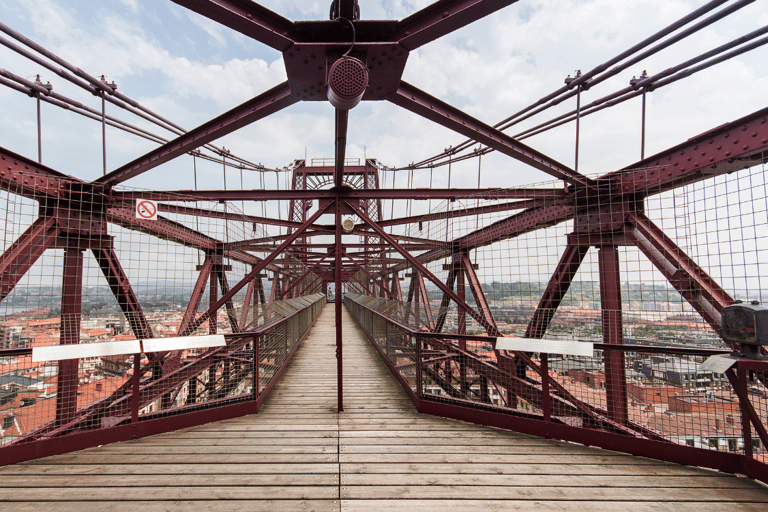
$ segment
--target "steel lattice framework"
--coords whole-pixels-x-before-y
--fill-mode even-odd
[[[735,299],[645,211],[650,198],[768,163],[768,108],[718,127],[620,170],[590,178],[534,149],[502,130],[484,123],[402,80],[409,52],[512,4],[514,0],[441,0],[400,21],[361,20],[357,0],[333,1],[331,20],[295,23],[248,0],[173,0],[182,6],[283,53],[288,80],[91,182],[66,175],[0,147],[0,189],[38,204],[37,216],[0,256],[0,302],[8,296],[47,250],[63,248],[60,345],[80,343],[85,251],[93,256],[135,338],[157,337],[121,260],[110,225],[200,252],[195,284],[174,335],[226,332],[227,347],[190,355],[176,350],[133,357],[133,373],[123,384],[85,407],[78,405],[78,360],[59,362],[55,418],[23,435],[18,442],[62,439],[95,428],[107,432],[93,438],[97,443],[127,435],[111,429],[140,424],[139,413],[153,403],[169,426],[146,427],[145,433],[257,410],[262,401],[259,371],[278,377],[315,316],[319,292],[348,290],[350,307],[371,338],[384,357],[425,412],[470,418],[468,411],[486,411],[479,421],[494,423],[491,394],[494,389],[508,409],[518,409],[515,418],[557,424],[546,434],[592,442],[605,433],[656,442],[669,442],[669,435],[632,415],[633,395],[627,390],[631,365],[625,340],[620,252],[628,247],[641,253],[715,333],[720,330],[720,311]],[[335,113],[335,157],[332,165],[313,166],[301,159],[293,164],[290,190],[132,191],[122,186],[125,182],[300,101],[326,101],[328,88],[355,89],[352,75],[331,76],[331,66],[345,58],[362,63],[367,83],[360,92],[362,101],[387,101],[452,130],[483,146],[474,156],[494,150],[564,182],[566,187],[386,189],[375,159],[348,166],[345,152],[350,105],[337,105]],[[533,311],[528,312],[523,338],[544,339],[589,253],[597,253],[605,403],[595,404],[549,373],[547,356],[472,347],[484,339],[503,337],[487,286],[478,273],[478,251],[560,225],[570,226],[560,258]],[[398,214],[387,218],[381,201],[405,199],[447,200],[450,208],[425,215]],[[286,219],[249,215],[228,206],[240,201],[290,201]],[[339,411],[343,410],[341,299],[336,300]],[[600,70],[575,77],[560,93],[569,97],[592,85]],[[136,200],[158,201],[159,219],[146,221],[135,216]],[[224,236],[213,235],[173,216],[223,223]],[[257,405],[226,402],[248,380]],[[768,444],[763,420],[752,408],[743,413],[764,444]],[[491,215],[470,229],[452,232],[449,223]],[[425,386],[430,386],[453,403],[424,400]],[[445,237],[430,235],[423,225],[445,222]],[[268,236],[260,225],[287,227],[285,234]],[[633,96],[661,82],[634,83]],[[585,437],[557,430],[575,422]],[[29,348],[10,347],[3,354],[29,356]],[[92,86],[103,95],[116,92],[102,81]],[[415,166],[438,166],[447,153]],[[745,369],[729,372],[735,389]],[[254,227],[232,236],[227,225]],[[392,226],[411,227],[407,234],[392,234]],[[224,209],[202,208],[199,203],[224,204]],[[343,230],[343,215],[358,219]],[[318,222],[330,213],[335,220],[331,225]],[[272,273],[269,293],[262,280]],[[483,333],[468,333],[468,322]],[[207,289],[209,302],[199,311]],[[300,326],[287,323],[301,316]],[[47,452],[63,450],[61,442]],[[218,402],[231,409],[213,409]]]

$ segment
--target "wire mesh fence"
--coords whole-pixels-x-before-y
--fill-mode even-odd
[[[381,255],[380,264],[354,276],[348,303],[362,327],[419,399],[552,422],[561,425],[668,442],[684,447],[737,454],[765,463],[767,396],[765,363],[740,361],[730,370],[713,370],[701,365],[711,356],[733,350],[719,336],[721,308],[736,301],[762,301],[768,294],[764,284],[765,264],[768,259],[768,184],[764,165],[706,178],[705,173],[685,185],[659,179],[672,171],[662,166],[611,175],[610,184],[615,187],[658,182],[639,195],[607,194],[583,198],[584,207],[557,200],[557,183],[448,202],[407,227],[400,239],[412,244],[411,254],[393,265],[394,248]],[[518,353],[494,350],[497,336],[594,343],[592,357],[538,353]],[[391,283],[404,277],[401,291],[374,285],[374,279]],[[384,349],[396,346],[392,357]]]

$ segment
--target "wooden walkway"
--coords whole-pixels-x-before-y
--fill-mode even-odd
[[[344,311],[345,413],[336,414],[334,305],[328,305],[265,408],[257,415],[200,426],[180,431],[0,468],[0,509],[9,511],[172,510],[366,511],[541,510],[586,510],[591,512],[623,510],[768,510],[768,490],[754,481],[707,471],[418,414],[348,315]]]

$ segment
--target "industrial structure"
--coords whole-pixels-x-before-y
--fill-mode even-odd
[[[578,171],[578,124],[584,116],[667,85],[767,43],[768,26],[712,49],[663,72],[634,78],[626,88],[582,106],[581,93],[751,2],[712,1],[594,69],[569,77],[563,86],[493,127],[402,80],[409,52],[516,2],[488,0],[441,0],[400,21],[367,21],[356,0],[333,1],[330,20],[294,22],[246,0],[173,0],[185,8],[282,52],[288,80],[188,132],[138,104],[115,86],[80,69],[2,23],[0,43],[60,77],[177,134],[171,141],[69,100],[49,85],[1,70],[0,83],[38,100],[64,107],[160,144],[156,149],[107,173],[92,182],[64,174],[10,148],[0,148],[0,181],[6,234],[0,263],[0,361],[0,461],[7,464],[260,412],[324,307],[335,308],[336,410],[345,407],[343,307],[350,313],[420,413],[729,472],[768,482],[766,363],[759,338],[752,353],[729,356],[745,347],[720,339],[723,307],[760,298],[768,251],[766,163],[768,159],[768,107],[718,127],[702,126],[699,134],[682,134],[678,145],[612,172],[590,177]],[[300,158],[279,172],[290,173],[289,189],[225,189],[143,190],[129,188],[130,180],[177,158],[211,161],[230,171],[276,172],[213,145],[219,138],[301,101],[329,101],[335,109],[334,160],[318,162]],[[372,158],[346,158],[349,117],[360,101],[386,101],[461,134],[468,141],[396,170]],[[551,175],[552,183],[511,188],[388,188],[396,173],[447,172],[456,162],[481,158],[494,151]],[[520,140],[565,122],[576,126],[576,165],[570,168]],[[571,97],[577,109],[513,137],[507,128]],[[553,343],[589,344],[591,356],[558,352]],[[285,215],[255,214],[250,204],[286,204]],[[435,204],[427,214],[390,206],[417,200]],[[501,349],[510,339],[530,344],[524,349]]]

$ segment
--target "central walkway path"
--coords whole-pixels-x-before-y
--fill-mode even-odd
[[[333,303],[328,305],[265,407],[257,415],[209,424],[180,431],[0,468],[0,501],[0,509],[18,511],[162,510],[333,511],[416,511],[577,510],[593,512],[623,510],[768,510],[768,490],[748,479],[498,430],[418,414],[346,312],[344,316],[344,413],[336,414],[335,331]]]

